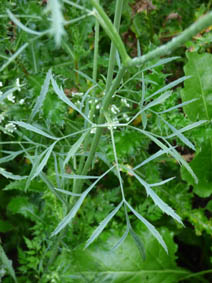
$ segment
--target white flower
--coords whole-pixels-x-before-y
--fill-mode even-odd
[[[112,113],[117,114],[119,111],[120,113],[120,111],[116,105],[112,105],[111,108]]]
[[[16,80],[16,86],[18,91],[20,92],[21,90],[21,86],[20,88],[21,84],[20,86],[20,81],[18,77]]]
[[[128,107],[130,107],[130,104],[128,103],[126,98],[122,98],[121,101],[121,102],[127,106]]]
[[[2,93],[4,92],[0,91],[0,95],[4,94]]]
[[[11,122],[7,124],[6,123],[5,129],[7,132],[12,133],[17,129],[15,124]]]
[[[25,101],[25,99],[21,99],[19,102],[20,105],[23,105]]]
[[[125,113],[124,112],[123,117],[126,121],[129,121],[130,119],[130,117]]]
[[[12,101],[10,102],[15,103],[15,97],[12,92],[7,96],[8,101]]]
[[[0,88],[1,86],[2,88],[3,84],[0,80]]]
[[[100,104],[97,104],[96,107],[96,109],[100,109]]]
[[[5,118],[3,114],[2,114],[0,114],[0,124]]]
[[[96,132],[96,128],[92,128],[90,132],[91,134],[95,134]]]

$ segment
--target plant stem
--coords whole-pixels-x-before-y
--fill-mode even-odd
[[[102,108],[100,112],[99,121],[98,119],[98,124],[103,124],[105,120],[104,114],[107,110],[111,100],[112,96],[115,92],[119,85],[122,79],[126,69],[126,67],[122,66],[117,75],[116,79],[114,80],[112,85],[109,91],[105,96],[103,102]],[[102,127],[98,127],[96,131],[96,133],[92,142],[88,157],[82,171],[82,175],[86,175],[89,169],[93,159],[95,157],[95,153],[101,136],[103,128]],[[72,192],[77,193],[81,191],[82,186],[84,182],[83,180],[79,180],[78,184],[79,185],[75,187],[75,191]]]
[[[111,40],[115,45],[119,52],[123,62],[123,64],[126,64],[130,59],[129,55],[128,55],[124,44],[118,32],[113,24],[100,5],[95,0],[91,0],[92,5],[94,6],[96,10],[95,15],[97,19],[104,29],[106,33],[107,33]],[[119,1],[117,2],[121,2],[123,1]]]
[[[114,43],[115,42],[111,42],[111,46],[110,53],[109,63],[107,75],[106,88],[106,94],[104,99],[102,108],[106,110],[109,104],[109,100],[108,103],[106,97],[110,97],[110,101],[112,96],[116,89],[110,94],[110,89],[113,77],[115,63],[116,47]],[[123,4],[123,0],[118,0],[116,3],[114,22],[114,26],[118,33],[119,30],[122,11]],[[94,157],[96,150],[98,144],[102,133],[102,128],[98,128],[92,144],[91,149],[93,144],[93,148],[92,153],[90,149],[88,158],[86,162],[87,163],[88,159],[92,161],[90,162],[89,160],[89,166],[90,166]],[[100,35],[96,36],[96,32],[99,32],[99,29],[95,29],[95,41],[94,60],[94,68],[98,69],[97,68],[95,64],[97,64],[97,58],[98,54],[95,50],[97,49],[97,37],[99,40],[99,36]],[[83,180],[76,180],[73,187],[73,192],[80,192],[83,184]],[[85,173],[85,167],[84,167],[82,172],[82,167],[84,163],[85,157],[82,157],[80,161],[79,170],[79,174],[83,174],[84,171]],[[102,124],[104,121],[104,114],[103,112],[101,120],[99,116],[99,120],[98,123]],[[87,151],[87,147],[89,143],[89,136],[85,141],[85,148]],[[96,82],[96,74],[93,69],[93,78]],[[93,105],[91,109],[91,114],[93,114],[93,112],[95,105]],[[104,105],[104,104],[106,100],[106,109]],[[94,156],[90,157],[89,158],[90,154],[92,154]],[[120,82],[118,82],[117,87],[118,87]],[[86,173],[87,175],[87,170],[90,168],[86,169]],[[91,118],[90,116],[91,120],[92,122],[92,116]],[[95,150],[93,153],[94,148]]]
[[[113,41],[112,40],[111,45],[110,54],[108,70],[107,74],[106,89],[106,93],[108,92],[112,82],[114,70],[115,62],[116,51],[116,47]],[[116,0],[116,5],[114,21],[114,25],[117,31],[118,33],[119,31],[120,24],[122,11],[123,5],[123,0],[118,0],[117,2]]]
[[[181,46],[195,35],[205,28],[211,25],[212,23],[212,11],[205,16],[199,19],[197,22],[193,24],[184,31],[178,36],[174,38],[169,42],[166,44],[159,47],[143,56],[137,57],[127,62],[127,67],[135,66],[137,65],[144,64],[144,63],[157,57],[169,55],[176,49]]]

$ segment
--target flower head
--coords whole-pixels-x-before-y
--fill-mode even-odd
[[[8,101],[13,102],[11,103],[15,103],[15,97],[12,92],[7,96]]]
[[[15,124],[11,122],[7,124],[6,123],[5,129],[7,132],[12,133],[17,129]]]

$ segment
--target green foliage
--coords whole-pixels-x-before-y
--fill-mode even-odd
[[[187,53],[187,62],[184,68],[185,76],[181,72],[185,60],[182,48],[173,55],[182,54],[182,59],[176,56],[167,58],[152,57],[143,64],[132,63],[145,57],[140,55],[150,51],[154,52],[157,47],[181,32],[191,23],[209,10],[210,2],[201,3],[197,0],[187,1],[123,1],[123,15],[119,32],[118,18],[121,14],[122,1],[118,0],[108,5],[108,1],[99,1],[104,10],[94,1],[49,0],[47,6],[45,1],[22,1],[16,4],[3,0],[0,9],[0,27],[2,31],[0,43],[0,116],[1,146],[0,230],[2,238],[0,269],[0,281],[7,283],[13,279],[19,282],[143,282],[211,282],[211,276],[205,274],[210,267],[211,254],[211,188],[211,126],[210,80],[211,55],[204,51],[210,51],[210,31],[201,30],[201,37],[190,38],[185,47],[202,53]],[[182,252],[188,248],[201,250],[201,254],[190,257]],[[103,27],[99,35],[95,16]],[[111,39],[120,53],[112,48],[109,56]],[[100,56],[93,60],[93,51]],[[95,5],[97,11],[93,13],[91,4]],[[116,17],[115,26],[109,21]],[[171,47],[165,55],[173,52]],[[95,78],[93,68],[98,71]],[[138,59],[132,60],[128,54]],[[183,220],[186,228],[181,225]]]

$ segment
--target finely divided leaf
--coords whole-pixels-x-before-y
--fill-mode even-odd
[[[50,147],[45,150],[45,155],[40,164],[39,164],[34,172],[34,173],[31,178],[31,180],[33,179],[40,174],[47,163],[47,162],[49,158],[56,143],[55,141]]]
[[[94,183],[89,186],[87,190],[83,192],[78,200],[70,211],[61,221],[51,235],[52,236],[57,235],[61,230],[65,228],[65,226],[69,224],[75,216],[77,212],[81,206],[84,200],[88,194],[99,181],[109,172],[115,167],[113,166],[98,178]]]
[[[126,201],[125,202],[126,204],[136,217],[147,227],[152,234],[158,241],[167,253],[168,255],[168,250],[166,244],[160,234],[153,225],[144,218],[137,212],[133,209],[131,205]]]
[[[15,125],[16,124],[21,127],[25,128],[27,130],[34,132],[38,134],[54,140],[58,140],[58,138],[52,136],[46,133],[42,130],[39,129],[35,127],[30,124],[24,122],[20,122],[12,121]]]
[[[66,158],[63,164],[64,167],[75,154],[78,150],[83,142],[87,134],[87,132],[84,132],[80,137],[72,146],[67,154]]]
[[[86,249],[101,233],[105,227],[108,223],[114,216],[119,210],[121,207],[123,203],[123,200],[111,213],[107,215],[107,216],[100,224],[95,230],[91,236],[88,240],[85,246]]]
[[[179,215],[176,214],[173,209],[169,206],[161,199],[160,198],[151,188],[149,184],[144,181],[141,177],[137,175],[134,171],[127,167],[124,168],[129,171],[131,174],[135,176],[137,180],[141,183],[142,187],[143,185],[146,191],[148,197],[149,196],[150,196],[154,202],[162,211],[168,215],[169,215],[175,219],[175,220],[183,225],[183,224]],[[168,179],[169,182],[172,179]],[[167,180],[166,181],[167,183]]]

